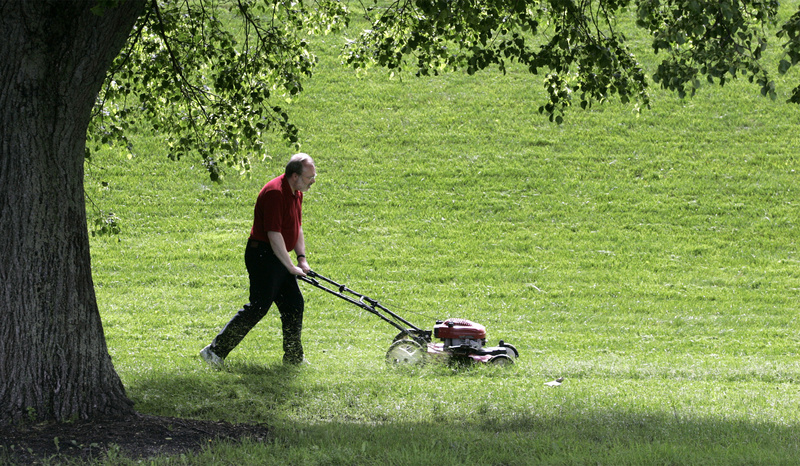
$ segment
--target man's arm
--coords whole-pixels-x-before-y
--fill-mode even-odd
[[[268,231],[267,233],[273,252],[280,261],[287,269],[291,274],[305,276],[305,271],[301,268],[294,265],[286,249],[285,242],[281,233],[274,231]]]
[[[302,227],[300,227],[299,233],[298,240],[294,248],[294,250],[298,258],[298,267],[302,269],[306,274],[311,270],[306,258],[305,254],[306,254],[304,235]]]

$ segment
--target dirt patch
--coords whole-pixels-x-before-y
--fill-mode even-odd
[[[270,435],[267,427],[258,425],[236,425],[219,421],[204,421],[142,415],[136,415],[125,419],[67,423],[61,424],[51,423],[20,427],[0,426],[0,462],[11,461],[21,464],[34,464],[44,459],[63,458],[79,459],[102,458],[112,445],[117,445],[121,453],[130,458],[148,458],[160,455],[171,455],[197,451],[217,439],[236,441],[247,438],[257,441],[266,441]]]

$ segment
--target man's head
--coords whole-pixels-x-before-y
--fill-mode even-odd
[[[288,180],[291,187],[294,191],[306,192],[311,186],[315,182],[316,172],[314,161],[308,154],[303,153],[299,153],[292,156],[286,166],[285,171],[285,175]]]

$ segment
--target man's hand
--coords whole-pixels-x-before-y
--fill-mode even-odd
[[[298,268],[299,268],[305,273],[302,275],[308,274],[311,270],[311,269],[305,257],[302,257],[298,259]]]

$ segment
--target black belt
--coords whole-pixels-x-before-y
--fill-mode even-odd
[[[271,252],[271,246],[269,243],[257,240],[251,238],[251,239],[248,240],[248,247],[252,248],[257,249],[261,247],[269,247]]]

